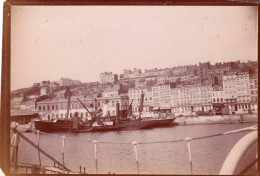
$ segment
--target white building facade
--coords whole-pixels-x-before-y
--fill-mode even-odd
[[[112,83],[116,82],[117,80],[118,82],[118,75],[116,74],[111,73],[113,72],[103,72],[102,74],[101,72],[100,79],[101,84]]]
[[[211,85],[205,86],[192,85],[188,85],[180,88],[174,88],[170,91],[172,92],[171,99],[172,111],[176,116],[181,115],[196,115],[196,112],[200,111],[207,112],[208,112],[213,109],[211,101],[212,101],[212,87]]]

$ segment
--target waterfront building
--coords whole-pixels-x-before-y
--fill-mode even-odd
[[[213,110],[216,112],[214,113],[218,115],[222,113],[222,109],[225,107],[224,94],[223,88],[222,85],[215,85],[213,86],[212,97],[212,102],[211,100],[213,108]]]
[[[114,83],[118,81],[118,75],[116,74],[111,73],[113,72],[103,72],[102,74],[101,72],[100,79],[101,84],[112,83]]]
[[[250,108],[250,99],[249,80],[249,74],[246,72],[241,72],[239,73],[235,72],[231,72],[226,75],[223,76],[223,89],[225,93],[225,103],[227,103],[230,111],[232,113],[247,113]]]
[[[191,84],[193,85],[182,85],[182,86],[171,89],[171,103],[172,111],[176,116],[181,115],[196,115],[196,112],[200,112],[200,111],[204,112],[208,112],[212,110],[213,108],[211,101],[212,99],[212,85],[196,85]]]
[[[256,113],[258,112],[258,104],[257,106],[258,100],[258,76],[259,75],[255,74],[251,76],[249,81],[250,93],[250,108],[251,112]]]
[[[138,116],[139,114],[139,109],[141,101],[141,95],[143,91],[144,97],[143,108],[142,115],[144,116],[148,116],[150,115],[153,108],[153,95],[151,89],[146,87],[136,87],[134,88],[130,88],[128,92],[129,100],[129,105],[132,101],[132,111],[134,115]]]
[[[109,114],[112,116],[116,116],[116,106],[117,102],[119,104],[119,108],[122,114],[122,115],[126,113],[128,106],[128,98],[127,96],[119,95],[120,96],[110,97],[86,98],[83,97],[85,96],[72,96],[70,101],[69,114],[69,118],[73,117],[76,112],[79,113],[79,116],[85,119],[90,119],[91,117],[90,115],[77,99],[78,98],[80,99],[89,110],[91,112],[98,111],[102,112],[102,115],[105,116]],[[39,113],[40,117],[44,119],[62,119],[66,117],[67,115],[68,100],[66,99],[55,99],[53,100],[45,100],[37,102],[36,110],[35,111]]]
[[[155,109],[162,108],[169,108],[170,110],[171,104],[171,85],[163,85],[159,86],[154,86],[152,87],[153,103]]]
[[[237,93],[238,109],[238,113],[248,113],[248,112],[250,108],[250,98],[249,75],[247,72],[242,72],[237,74]]]

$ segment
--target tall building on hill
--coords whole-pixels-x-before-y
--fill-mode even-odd
[[[118,81],[118,75],[116,74],[111,73],[113,72],[103,72],[102,74],[101,72],[100,79],[101,84],[112,83],[114,83]]]

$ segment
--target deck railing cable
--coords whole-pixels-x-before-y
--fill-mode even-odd
[[[64,165],[54,158],[47,153],[39,147],[29,139],[26,137],[16,129],[13,129],[13,131],[17,132],[18,135],[22,138],[28,143],[38,150],[38,151],[42,153],[47,157],[53,161],[59,165],[57,166],[59,166],[67,171],[70,171],[70,169],[69,169]]]
[[[62,139],[62,154],[63,164],[60,163],[56,160],[55,162],[62,166],[66,169],[68,170],[69,169],[65,167],[64,157],[65,137],[66,139],[67,140],[83,142],[92,143],[94,144],[95,159],[96,173],[98,174],[97,154],[97,143],[102,144],[129,144],[134,146],[134,152],[136,161],[137,169],[137,174],[139,174],[139,164],[137,150],[137,145],[155,144],[160,143],[168,143],[183,142],[183,141],[187,142],[188,155],[190,166],[190,171],[192,175],[193,173],[192,162],[191,153],[191,149],[190,142],[194,140],[197,140],[209,138],[219,136],[232,134],[250,131],[254,131],[258,129],[258,125],[254,125],[254,126],[243,128],[236,130],[229,131],[221,133],[214,134],[205,136],[195,137],[193,138],[187,137],[183,139],[171,140],[165,141],[161,141],[141,142],[135,142],[137,141],[129,142],[119,142],[103,141],[99,141],[93,140],[95,141],[85,140],[79,140],[73,139],[68,137],[55,135],[34,130],[30,129],[33,131],[49,136]],[[17,125],[20,127],[28,129],[29,128],[23,127],[25,126]],[[25,136],[22,138],[26,138]],[[40,149],[39,147],[36,148]],[[21,134],[22,133],[18,134],[21,135]]]

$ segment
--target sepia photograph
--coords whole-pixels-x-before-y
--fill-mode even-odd
[[[258,6],[250,6],[170,5],[42,5],[19,5],[10,3],[10,11],[7,15],[10,19],[10,117],[8,117],[8,150],[10,174],[102,174],[201,175],[258,175],[258,22]]]

